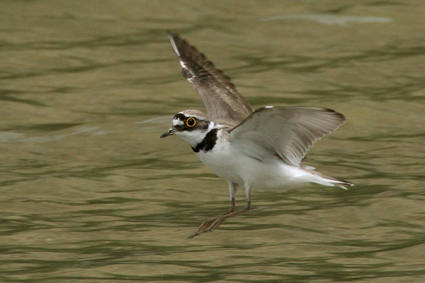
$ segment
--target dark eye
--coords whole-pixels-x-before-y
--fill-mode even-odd
[[[196,124],[196,119],[192,117],[191,117],[187,119],[186,122],[186,126],[191,127],[195,126]]]

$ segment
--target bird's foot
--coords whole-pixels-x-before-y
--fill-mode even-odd
[[[224,220],[223,218],[225,214],[218,216],[205,221],[202,223],[194,234],[188,237],[189,238],[193,238],[205,232],[209,232],[210,229],[212,225],[218,221],[220,219],[222,219],[218,225]]]
[[[189,238],[193,238],[200,235],[201,234],[207,232],[211,232],[215,229],[226,219],[233,216],[241,214],[249,210],[250,208],[250,200],[243,209],[236,211],[235,212],[235,207],[233,202],[232,204],[232,208],[226,213],[210,219],[205,221],[202,223],[194,234],[188,237]]]

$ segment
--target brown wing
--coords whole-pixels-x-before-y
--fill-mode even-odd
[[[289,165],[298,166],[310,147],[318,140],[337,129],[346,119],[343,115],[332,110],[323,108],[266,106],[255,110],[247,119],[230,131],[230,136],[233,143],[241,143],[240,148],[246,150],[248,155],[252,155],[256,152],[260,154],[264,153],[268,154],[277,155]],[[252,151],[252,146],[258,149]]]
[[[203,54],[199,52],[195,46],[191,46],[187,41],[182,39],[178,35],[168,31],[169,38],[173,48],[180,61],[183,76],[190,82],[197,91],[204,103],[207,110],[207,119],[215,121],[220,118],[233,121],[237,123],[241,122],[252,113],[252,109],[249,103],[239,94],[234,85],[226,75],[220,70],[215,68],[214,64]]]

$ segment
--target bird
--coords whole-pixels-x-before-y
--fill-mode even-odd
[[[189,239],[214,230],[226,219],[247,212],[251,207],[251,193],[254,189],[277,190],[283,191],[312,183],[328,186],[337,186],[344,188],[355,184],[345,180],[327,176],[316,171],[314,167],[301,164],[308,150],[318,140],[337,129],[345,120],[344,115],[328,108],[288,106],[265,106],[254,110],[244,97],[238,92],[231,80],[194,46],[174,32],[167,31],[170,43],[179,60],[183,75],[199,94],[206,108],[206,114],[198,110],[185,110],[177,113],[172,119],[172,125],[160,138],[174,135],[186,141],[202,162],[217,175],[228,182],[231,206],[227,212],[204,221]],[[245,188],[246,204],[243,208],[236,210],[235,200],[238,186]]]

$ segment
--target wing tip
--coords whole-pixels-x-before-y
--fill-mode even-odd
[[[181,57],[180,52],[177,46],[177,42],[175,41],[182,41],[182,40],[178,34],[174,33],[170,30],[167,30],[168,37],[174,51],[178,57]]]
[[[180,60],[186,60],[181,57],[187,58],[191,58],[202,63],[210,63],[212,68],[216,69],[215,68],[214,64],[210,61],[207,58],[203,53],[199,52],[199,51],[195,46],[190,44],[187,40],[183,39],[179,34],[175,33],[174,34],[171,30],[167,30],[168,37],[173,49]]]
[[[346,118],[343,114],[336,111],[332,109],[328,108],[323,108],[324,112],[329,112],[331,113],[340,119],[342,122],[346,120]]]
[[[189,42],[170,30],[166,30],[170,42],[174,51],[178,57],[182,70],[183,76],[193,85],[200,95],[207,107],[211,112],[213,108],[208,106],[214,99],[218,100],[227,107],[226,110],[220,112],[214,110],[214,114],[207,113],[218,119],[218,115],[223,115],[224,118],[237,119],[239,122],[248,117],[252,110],[251,106],[238,92],[235,85],[231,81],[230,77],[226,76],[223,71],[217,68],[213,62],[208,59],[206,55],[199,51],[195,46],[190,44]],[[210,94],[203,94],[204,92],[213,93],[215,97],[209,98]],[[230,106],[229,101],[235,103]]]

